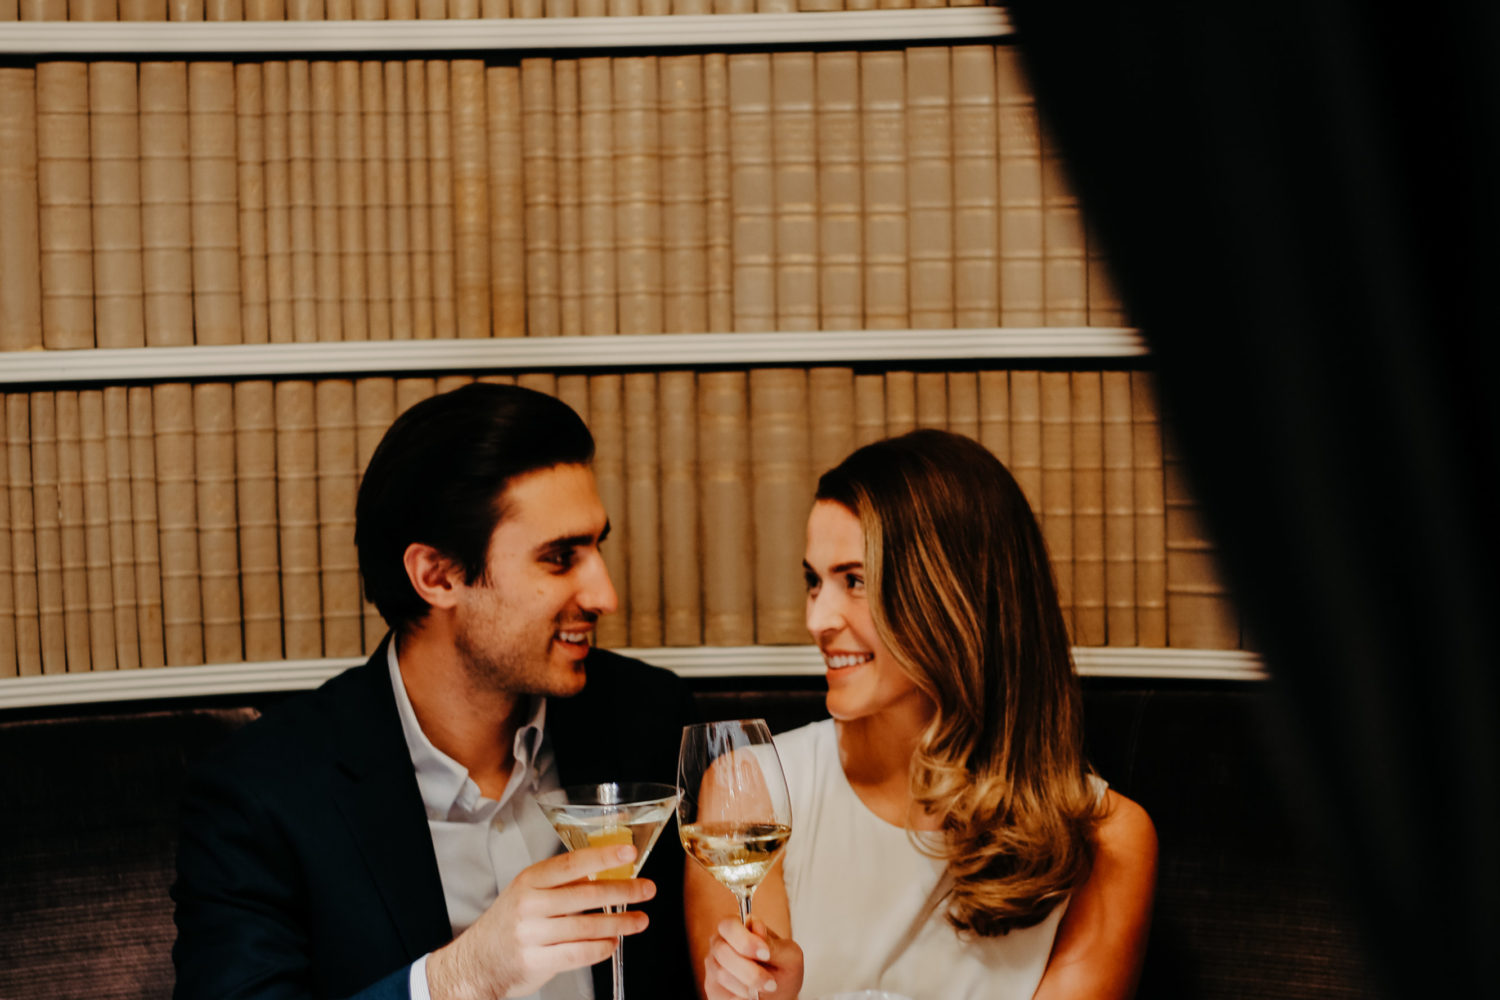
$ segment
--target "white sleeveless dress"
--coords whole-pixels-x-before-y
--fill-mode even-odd
[[[943,864],[917,851],[905,829],[889,824],[871,812],[852,789],[840,765],[834,721],[825,720],[776,737],[776,745],[788,780],[794,827],[783,860],[793,936],[805,953],[805,978],[800,1000],[814,1000],[843,991],[882,989],[917,1000],[1025,1000],[1033,996],[1048,959],[1065,904],[1058,906],[1039,924],[996,937],[962,939],[945,919],[943,905],[936,906],[915,936],[900,948],[942,875]]]

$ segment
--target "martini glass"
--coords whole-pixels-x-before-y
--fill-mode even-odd
[[[535,800],[569,851],[588,847],[633,844],[637,852],[634,862],[607,869],[590,876],[590,880],[634,878],[640,870],[668,819],[673,816],[679,792],[674,786],[658,783],[609,783],[569,786],[539,794]],[[612,959],[613,1000],[624,1000],[622,940],[617,939]],[[624,912],[625,905],[607,906],[608,912]]]
[[[742,923],[748,924],[753,894],[782,853],[791,832],[792,817],[787,786],[769,728],[762,719],[707,723],[684,727],[679,762],[679,782],[682,794],[677,807],[680,838],[686,852],[736,897]],[[758,993],[752,988],[750,998],[756,1000]]]

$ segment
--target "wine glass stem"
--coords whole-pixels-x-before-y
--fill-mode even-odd
[[[743,925],[748,927],[751,914],[751,906],[753,892],[736,892],[735,894],[738,904],[740,917]],[[748,1000],[759,1000],[758,989],[752,986],[749,991]]]
[[[624,1000],[625,996],[623,981],[623,938],[617,938],[615,948],[611,959],[613,1000]],[[626,909],[624,904],[607,906],[607,911],[613,913],[623,913]]]

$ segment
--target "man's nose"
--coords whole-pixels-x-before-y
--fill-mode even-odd
[[[579,606],[585,610],[601,615],[612,613],[618,609],[618,596],[609,575],[608,569],[602,555],[596,552],[586,567],[578,600]]]

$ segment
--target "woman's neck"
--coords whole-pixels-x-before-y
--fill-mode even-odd
[[[940,824],[940,818],[914,814],[915,801],[910,788],[911,760],[921,734],[935,711],[932,702],[918,691],[873,715],[836,723],[841,766],[850,785],[864,804],[883,820],[897,826],[911,826],[917,829],[936,829]]]

